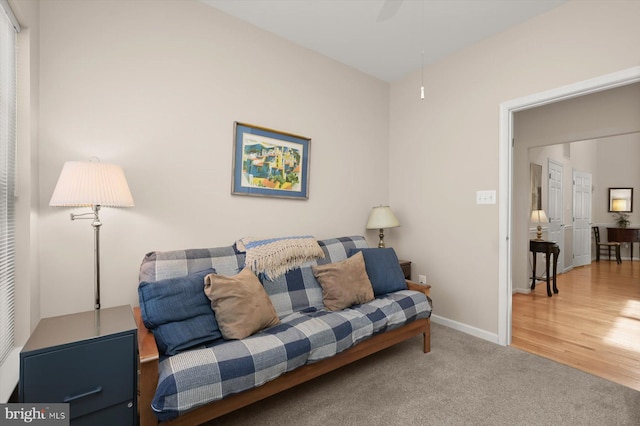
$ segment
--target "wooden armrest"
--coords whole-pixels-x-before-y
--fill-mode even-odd
[[[409,290],[412,290],[424,293],[426,296],[430,296],[430,291],[431,285],[427,284],[421,284],[417,283],[407,280],[405,280],[407,284]]]
[[[151,402],[155,392],[158,382],[159,353],[155,339],[153,335],[145,326],[142,320],[139,306],[134,308],[134,317],[137,325],[138,333],[139,373],[139,399],[138,403],[140,426],[156,426],[158,422],[151,407]]]
[[[138,330],[138,341],[139,361],[142,363],[153,361],[159,359],[159,353],[155,339],[152,333],[145,326],[142,320],[140,309],[139,307],[134,307],[134,315]]]

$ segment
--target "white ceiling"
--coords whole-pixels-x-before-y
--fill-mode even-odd
[[[447,55],[525,21],[562,4],[568,0],[199,0],[222,11],[385,81],[392,82],[422,67],[422,51],[424,51],[424,65],[437,61]]]

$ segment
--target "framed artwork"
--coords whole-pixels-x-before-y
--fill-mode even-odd
[[[542,166],[534,163],[530,163],[530,190],[531,194],[530,211],[542,210]]]
[[[232,194],[240,195],[261,196],[300,199],[308,199],[310,138],[295,135],[249,124],[235,122],[233,166],[232,171]]]
[[[632,203],[633,205],[633,188],[609,188],[609,212],[628,213],[633,212]]]

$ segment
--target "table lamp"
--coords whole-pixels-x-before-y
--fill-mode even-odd
[[[397,227],[401,226],[389,206],[379,206],[373,208],[370,214],[366,228],[369,229],[379,229],[379,239],[378,248],[385,248],[384,239],[384,229]]]
[[[544,210],[533,210],[531,216],[531,222],[537,223],[537,233],[536,240],[538,241],[542,241],[542,231],[541,222],[548,223],[548,220]]]

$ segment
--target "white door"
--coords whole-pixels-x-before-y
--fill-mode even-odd
[[[592,178],[591,174],[574,170],[573,175],[573,234],[574,266],[581,266],[591,263],[591,200]]]
[[[559,246],[561,255],[558,258],[558,271],[564,271],[563,255],[564,249],[564,236],[563,229],[564,225],[563,202],[563,164],[550,159],[548,161],[548,198],[547,215],[549,220],[547,240],[556,242]]]

